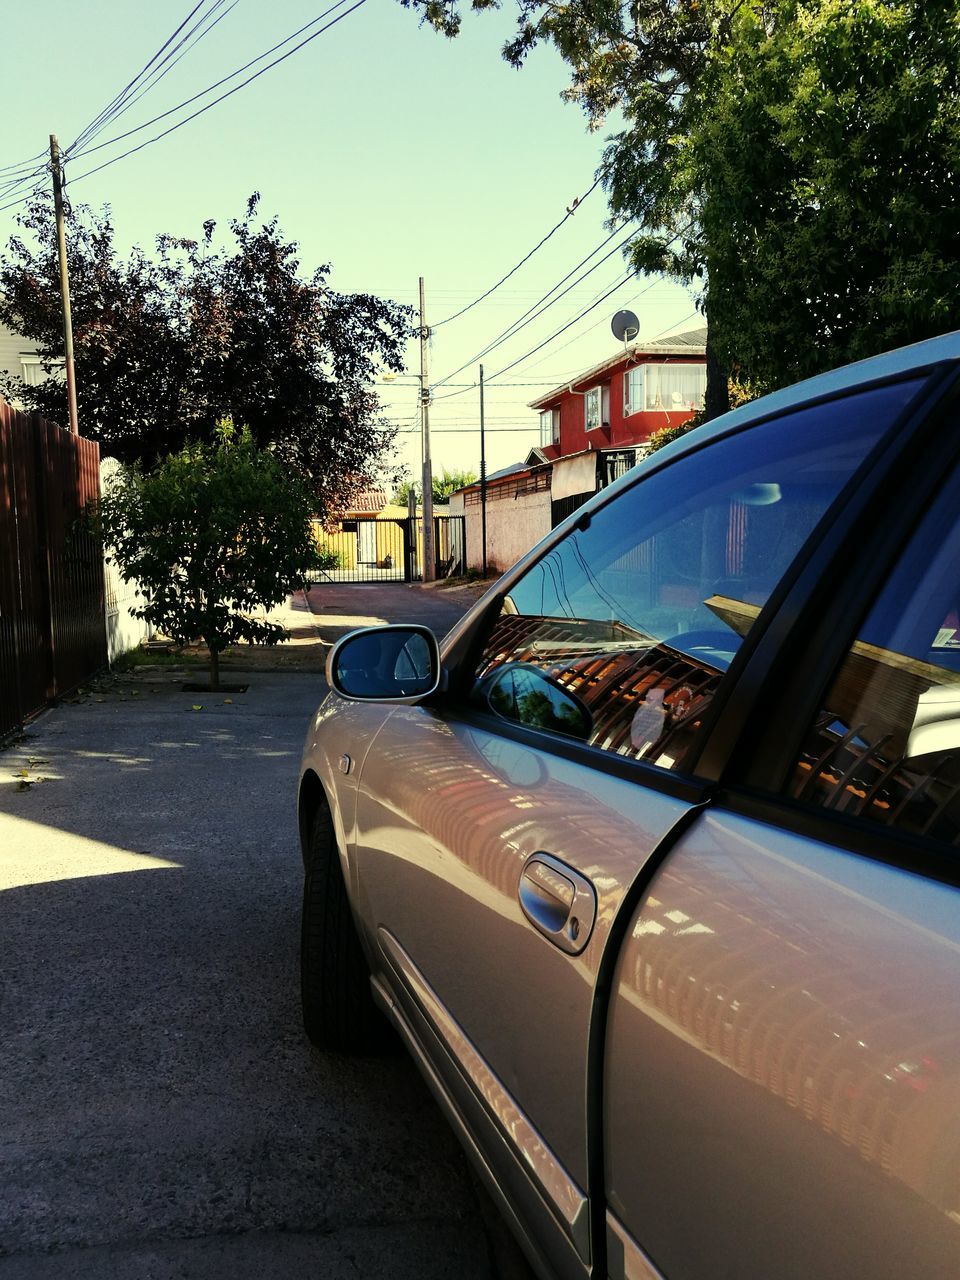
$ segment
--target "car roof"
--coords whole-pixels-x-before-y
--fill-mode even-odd
[[[789,410],[816,399],[837,394],[863,384],[929,367],[945,361],[960,359],[960,330],[959,330],[843,366],[778,390],[730,411],[693,430],[651,455],[649,462],[656,465],[702,444],[707,440],[776,413]],[[645,459],[625,474],[635,477],[645,466]]]

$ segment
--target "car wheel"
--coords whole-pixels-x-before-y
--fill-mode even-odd
[[[323,805],[313,818],[307,852],[303,897],[301,943],[301,989],[303,1020],[308,1039],[320,1049],[344,1052],[374,1052],[382,1049],[389,1040],[389,1025],[372,1000],[368,966],[360,944],[347,895],[336,838],[329,810]]]

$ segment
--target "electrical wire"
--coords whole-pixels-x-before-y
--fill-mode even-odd
[[[65,165],[70,154],[105,128],[111,120],[125,111],[157,82],[237,4],[237,0],[209,26],[201,30],[225,0],[215,0],[212,6],[173,48],[163,57],[178,36],[209,0],[199,0],[176,29],[138,72],[80,133],[74,141],[62,153]],[[30,161],[7,167],[11,173],[18,169],[29,169],[30,164],[38,160],[42,162],[28,172],[9,178],[0,188],[0,199],[26,187],[31,187],[17,199],[0,206],[1,211],[26,202],[39,188],[40,182],[31,181],[50,171],[45,152],[40,152]],[[162,71],[164,64],[197,32],[196,39]],[[158,63],[152,74],[149,69]]]
[[[132,155],[161,140],[214,107],[296,53],[303,47],[360,8],[368,0],[355,0],[354,4],[308,36],[302,41],[237,85],[160,133],[97,166],[71,178],[71,182],[78,182]],[[145,124],[85,151],[76,153],[70,158],[75,159],[106,147],[171,114],[208,93],[281,47],[302,32],[342,6],[347,0],[338,0],[330,8],[268,51],[203,91]],[[33,192],[0,206],[0,212],[24,203]]]
[[[347,0],[337,0],[333,5],[261,54],[182,102],[135,127],[94,146],[74,154],[71,158],[76,159],[83,155],[90,155],[132,136],[178,112],[209,94],[263,60],[343,6]],[[164,137],[238,91],[287,58],[367,1],[359,0],[352,7],[322,28],[313,32],[304,40],[242,82],[163,132],[107,162],[109,164],[123,158]],[[72,180],[77,181],[104,168],[106,164],[86,172]]]
[[[564,332],[577,323],[630,280],[635,278],[629,269],[617,283],[600,295],[583,310],[551,335],[526,353],[494,373],[486,377],[485,385],[492,383],[503,373],[519,364],[553,341]],[[462,395],[464,391],[456,391],[436,398],[440,401]]]
[[[171,35],[134,77],[78,135],[73,145],[77,145],[90,134],[92,130],[101,124],[115,107],[122,102],[178,35],[194,16],[210,0],[198,0],[198,2]]]
[[[437,388],[446,385],[451,378],[479,360],[513,337],[582,283],[586,278],[627,245],[633,236],[633,231],[560,293],[555,291],[623,229],[622,223],[598,246],[511,325],[476,354],[451,373],[434,384]]]
[[[432,330],[452,322],[486,299],[522,267],[566,222],[583,202],[600,184],[601,179],[599,175],[584,195],[576,199],[560,220],[524,257],[499,280],[482,294],[464,307],[445,319],[431,326]]]
[[[212,7],[189,29],[180,42],[173,47],[136,89],[123,102],[118,104],[97,126],[84,132],[65,150],[68,155],[79,149],[81,153],[91,150],[86,144],[91,142],[110,124],[128,111],[147,94],[189,53],[235,8],[239,0],[235,0],[225,9],[221,9],[226,0],[214,0]],[[214,17],[219,7],[222,11]]]

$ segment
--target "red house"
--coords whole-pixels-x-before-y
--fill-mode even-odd
[[[642,456],[644,442],[656,431],[684,423],[703,406],[706,387],[706,327],[656,340],[628,345],[611,358],[583,372],[572,382],[558,387],[532,402],[530,407],[540,412],[540,444],[527,456],[527,465],[552,464],[553,524],[630,467]]]
[[[532,402],[530,407],[540,411],[540,451],[547,461],[588,450],[641,445],[652,433],[665,427],[680,425],[702,407],[706,384],[706,328],[701,328],[660,340],[628,346],[606,361],[582,373],[573,382],[563,385]]]
[[[487,563],[503,570],[592,495],[625,472],[643,456],[644,443],[656,430],[681,425],[703,406],[706,387],[706,327],[656,340],[632,344],[529,404],[540,413],[540,443],[529,452],[523,464],[512,466],[487,478]],[[474,483],[452,497],[450,510],[466,517],[467,564],[474,568],[482,558],[480,484]]]

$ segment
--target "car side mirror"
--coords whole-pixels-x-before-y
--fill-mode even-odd
[[[327,657],[326,674],[330,687],[343,697],[353,700],[387,702],[401,704],[415,702],[437,690],[441,679],[441,664],[438,640],[428,627],[416,624],[364,628],[346,635],[335,644]]]

